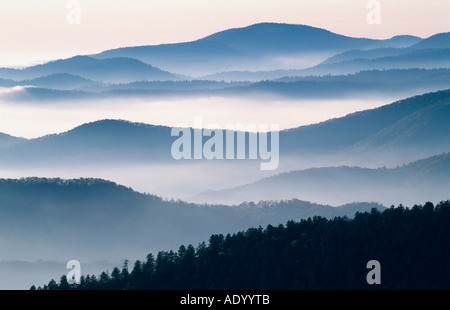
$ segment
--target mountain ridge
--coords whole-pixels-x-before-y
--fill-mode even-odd
[[[64,259],[66,256],[89,260],[101,260],[122,257],[125,250],[128,257],[137,257],[145,251],[175,247],[181,242],[193,243],[198,242],[212,233],[227,233],[254,226],[272,224],[277,225],[291,219],[297,220],[311,216],[319,215],[331,218],[345,215],[351,218],[358,211],[369,211],[372,207],[385,210],[385,206],[375,203],[348,204],[343,209],[296,200],[281,202],[268,202],[255,205],[242,203],[236,206],[216,205],[199,205],[178,201],[169,201],[153,195],[139,193],[130,188],[107,180],[90,178],[69,179],[32,177],[19,179],[0,179],[0,193],[2,200],[0,207],[0,232],[12,236],[6,240],[0,240],[3,250],[0,259],[13,259],[18,257],[29,259]],[[120,246],[110,248],[111,243]]]
[[[354,48],[392,47],[405,46],[405,37],[395,37],[385,40],[378,40],[363,38],[354,38],[332,32],[324,29],[303,25],[276,23],[261,23],[243,27],[223,30],[194,41],[162,45],[148,45],[136,47],[125,47],[107,50],[92,56],[102,58],[125,56],[132,57],[157,66],[169,71],[192,76],[200,76],[225,70],[235,69],[256,68],[262,64],[259,58],[263,57],[265,64],[277,63],[267,57],[271,55],[289,55],[303,53],[334,53]],[[175,50],[180,49],[195,49],[198,54],[202,55],[203,65],[211,66],[210,70],[201,70],[196,60],[190,56],[182,55]],[[216,55],[222,55],[218,58],[207,52],[207,48],[197,48],[203,44],[213,44],[221,51],[215,50]],[[179,59],[172,58],[171,64],[166,56],[172,53]],[[214,63],[220,60],[224,63],[220,66]],[[246,66],[241,65],[243,61],[247,62]],[[416,40],[408,43],[416,43]]]
[[[387,150],[379,147],[388,147],[391,142],[390,148],[398,151],[397,158],[410,161],[448,151],[449,142],[446,138],[450,130],[448,122],[437,121],[448,117],[450,102],[450,89],[407,98],[378,108],[360,111],[319,123],[280,131],[280,153],[282,158],[325,155],[334,157],[339,154],[348,159],[362,155],[388,159],[382,152]],[[171,146],[175,139],[171,134],[171,127],[149,125],[117,120],[104,120],[78,126],[63,134],[51,135],[29,140],[1,149],[0,160],[2,164],[42,162],[68,160],[80,160],[79,155],[85,161],[101,162],[107,159],[115,159],[153,162],[163,160],[173,161],[171,154]],[[404,148],[400,143],[394,143],[398,137],[412,128],[417,131],[419,123],[421,127],[421,141],[409,140],[411,146],[416,148],[416,152]],[[375,145],[369,142],[379,138],[390,127],[391,134],[384,139],[385,143]],[[417,153],[417,157],[413,157]]]
[[[15,80],[30,80],[54,74],[64,74],[77,75],[83,78],[98,81],[119,83],[120,82],[131,82],[145,79],[148,80],[175,80],[180,78],[178,76],[132,58],[126,57],[120,57],[103,59],[99,59],[88,56],[75,56],[70,58],[56,60],[41,64],[21,69],[0,68],[0,77],[5,77]]]
[[[439,201],[449,198],[446,190],[450,185],[450,153],[444,153],[412,162],[395,168],[369,168],[344,166],[313,168],[282,173],[270,177],[264,178],[252,183],[228,189],[203,192],[194,197],[191,201],[215,203],[231,203],[239,201],[276,200],[301,198],[308,200],[338,204],[347,199],[357,201],[364,197],[370,201],[377,197],[383,203],[390,201],[409,204],[420,198]]]

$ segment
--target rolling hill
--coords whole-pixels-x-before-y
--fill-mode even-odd
[[[118,58],[98,59],[87,56],[76,56],[71,58],[52,61],[44,64],[32,66],[22,69],[0,68],[0,78],[10,79],[18,81],[25,80],[30,80],[56,74],[66,74],[75,75],[80,77],[86,79],[108,83],[127,83],[136,81],[147,80],[151,81],[156,80],[176,80],[180,77],[170,73],[159,69],[132,58]]]
[[[95,122],[84,124],[66,132],[58,134],[54,134],[28,140],[0,149],[0,161],[27,166],[38,164],[46,164],[50,165],[68,163],[99,163],[155,161],[163,161],[171,158],[171,136],[169,127],[155,126],[119,120],[103,120]]]
[[[377,108],[353,113],[346,116],[311,125],[280,131],[280,158],[312,158],[321,157],[331,159],[339,159],[343,162],[367,166],[367,162],[375,162],[379,166],[403,163],[450,151],[450,142],[448,138],[450,131],[450,124],[446,121],[450,114],[450,90],[446,90],[412,97]],[[171,136],[171,128],[116,120],[104,120],[82,125],[67,132],[28,140],[0,149],[0,165],[23,165],[46,164],[53,165],[66,162],[89,163],[139,162],[156,163],[160,162],[175,163],[171,156],[171,145],[177,138]]]
[[[418,68],[425,69],[446,68],[450,68],[450,58],[449,53],[450,49],[404,49],[404,52],[397,55],[394,52],[394,55],[368,59],[360,58],[352,60],[348,60],[340,62],[320,64],[311,68],[301,71],[300,74],[304,75],[345,74],[350,74],[365,70],[376,70],[399,69]]]
[[[50,89],[63,90],[91,89],[98,89],[101,85],[101,83],[95,82],[89,79],[84,78],[79,76],[67,73],[55,73],[50,75],[40,77],[29,80],[22,81],[18,81],[14,84],[17,85],[30,86]]]
[[[12,102],[59,102],[64,103],[68,101],[106,99],[144,99],[161,98],[168,99],[178,96],[195,98],[200,96],[241,97],[252,99],[268,95],[282,99],[317,99],[360,98],[364,99],[369,97],[378,98],[388,95],[398,98],[447,89],[450,84],[450,69],[393,69],[389,70],[376,70],[362,71],[354,74],[340,75],[310,76],[301,77],[295,76],[285,76],[285,71],[279,71],[281,79],[250,82],[240,82],[205,80],[155,81],[141,81],[128,83],[106,84],[97,82],[68,74],[55,74],[31,80],[22,81],[2,80],[7,87],[24,86],[20,91],[12,91],[3,93],[0,97]]]
[[[404,36],[395,37],[390,40],[385,40],[383,44],[379,42],[370,46],[358,47],[345,49],[333,53],[315,65],[311,63],[305,68],[294,67],[286,68],[279,67],[274,70],[267,69],[251,70],[228,69],[204,76],[203,78],[216,80],[235,81],[257,81],[280,78],[287,76],[331,75],[351,74],[366,70],[380,70],[399,69],[420,68],[424,69],[443,68],[449,68],[450,64],[449,60],[449,56],[450,37],[448,33],[441,33],[422,40],[416,37]],[[405,42],[403,44],[388,44],[389,41]],[[334,40],[327,38],[332,42]],[[310,46],[314,46],[313,42]]]
[[[409,205],[421,200],[430,201],[439,201],[449,199],[448,189],[450,185],[450,152],[417,161],[406,165],[390,169],[383,168],[373,169],[345,166],[337,167],[315,168],[279,174],[253,183],[230,189],[215,191],[207,191],[196,196],[193,200],[212,203],[235,203],[239,201],[277,200],[298,198],[330,204],[339,204],[343,201],[378,201],[385,204],[393,203],[398,204],[403,203]]]
[[[228,70],[204,76],[201,78],[219,81],[259,81],[276,79],[284,77],[304,77],[312,75],[320,76],[354,74],[361,71],[376,70],[407,69],[437,69],[450,67],[449,48],[443,48],[415,49],[411,48],[376,48],[378,49],[360,50],[352,50],[337,54],[317,64],[304,69],[299,69],[253,70]]]
[[[54,260],[77,259],[90,261],[111,259],[116,260],[123,259],[125,255],[129,258],[137,257],[148,251],[173,248],[182,243],[196,244],[213,233],[226,233],[261,225],[271,224],[275,225],[315,215],[319,215],[329,218],[346,215],[351,218],[357,211],[369,211],[372,207],[383,209],[381,205],[373,203],[350,204],[339,208],[295,200],[282,202],[268,202],[256,204],[241,204],[236,206],[216,205],[200,205],[190,204],[180,201],[167,201],[152,195],[139,193],[129,188],[102,179],[76,179],[27,178],[23,179],[0,179],[0,229],[1,235],[10,237],[0,239],[0,243],[3,250],[0,259],[5,260],[18,259],[30,261],[39,259]]]
[[[331,290],[330,299],[336,302],[336,290],[377,290],[373,282],[383,285],[381,290],[448,290],[450,286],[450,270],[444,267],[450,255],[450,201],[446,200],[435,205],[429,202],[408,209],[403,206],[389,208],[382,212],[358,213],[353,219],[343,218],[326,219],[318,217],[298,222],[290,221],[286,225],[261,227],[226,235],[215,234],[196,248],[191,245],[181,245],[178,251],[162,251],[148,254],[144,260],[135,261],[132,271],[117,265],[110,274],[106,271],[81,278],[79,284],[69,285],[66,277],[60,275],[52,280],[46,279],[44,287],[39,285],[38,290],[155,290],[292,290],[296,299],[301,289],[314,299],[324,297],[324,292],[320,291],[320,297],[312,294],[312,290]],[[371,281],[367,269],[381,267],[382,272],[372,277],[377,281]]]
[[[392,70],[378,70],[362,71],[354,74],[298,77],[286,77],[273,80],[263,81],[252,83],[248,85],[239,85],[221,90],[220,93],[224,94],[255,95],[265,94],[276,95],[289,98],[299,99],[303,98],[314,99],[358,98],[381,97],[388,95],[399,95],[404,97],[439,90],[447,89],[450,84],[450,69],[434,69],[430,70],[422,69],[408,69]]]
[[[280,69],[281,63],[272,56],[286,56],[294,58],[316,56],[320,54],[331,56],[336,53],[351,49],[363,49],[381,47],[405,47],[418,42],[421,38],[409,38],[395,37],[389,40],[375,40],[360,38],[353,38],[333,33],[323,29],[302,25],[297,25],[270,23],[261,23],[242,28],[231,29],[216,33],[196,41],[183,43],[151,46],[126,47],[118,49],[109,50],[93,56],[98,58],[131,57],[156,66],[172,72],[194,76],[199,76],[228,70],[255,70]]]
[[[303,74],[307,73],[312,74],[339,74],[354,73],[363,70],[371,70],[419,68],[429,69],[432,68],[449,68],[450,64],[449,60],[450,38],[450,33],[440,33],[401,48],[388,47],[371,49],[361,49],[349,50],[335,55],[329,58],[320,64],[311,68],[304,70]]]
[[[328,64],[359,59],[374,59],[391,56],[398,56],[415,50],[426,49],[446,49],[450,48],[450,38],[449,33],[441,33],[422,40],[419,40],[412,44],[407,47],[401,48],[383,48],[360,50],[352,50],[343,52],[335,55],[326,60],[321,64]]]
[[[450,91],[446,90],[412,97],[402,100],[374,109],[353,113],[341,118],[332,119],[321,123],[296,128],[280,132],[280,156],[301,156],[340,155],[348,161],[359,157],[366,159],[359,162],[379,159],[379,166],[389,165],[389,162],[403,163],[450,151],[450,143],[448,139],[450,128],[445,119],[449,118]],[[389,149],[389,154],[385,153]]]

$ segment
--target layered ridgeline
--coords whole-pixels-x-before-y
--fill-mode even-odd
[[[277,175],[248,184],[221,190],[204,192],[192,198],[193,201],[231,203],[239,201],[257,201],[261,200],[298,198],[323,203],[339,204],[345,201],[373,200],[383,203],[406,203],[411,204],[423,200],[438,201],[449,198],[448,193],[450,182],[450,164],[448,152],[450,151],[450,126],[448,120],[450,116],[450,91],[443,91],[409,98],[375,109],[358,112],[340,118],[309,126],[305,126],[280,132],[280,148],[281,160],[315,163],[312,166],[321,168],[303,169]],[[369,166],[377,168],[360,168]]]
[[[403,43],[396,46],[387,44],[383,46],[375,44],[367,48],[362,47],[349,48],[341,52],[335,53],[323,61],[316,65],[308,65],[308,68],[300,69],[296,69],[292,66],[284,70],[280,67],[275,70],[229,70],[204,76],[204,79],[232,81],[252,81],[269,80],[289,76],[327,75],[352,74],[360,71],[371,70],[406,69],[417,68],[425,69],[440,68],[450,68],[450,33],[441,33],[422,40],[414,37],[402,36],[391,38],[392,42],[400,42],[402,37],[406,39]]]
[[[251,71],[230,71],[217,73],[204,76],[203,79],[233,81],[260,81],[266,79],[275,79],[288,76],[330,75],[353,74],[361,71],[374,70],[405,69],[417,68],[424,69],[450,68],[450,49],[448,46],[443,48],[438,48],[418,49],[414,48],[394,49],[378,49],[366,51],[352,51],[334,56],[317,65],[310,68],[298,70],[292,69],[281,70]],[[450,41],[450,34],[447,34],[446,41]],[[349,59],[340,61],[340,58],[345,59]]]
[[[126,83],[132,81],[147,80],[151,81],[156,80],[174,80],[179,79],[179,76],[170,73],[159,69],[135,59],[129,58],[118,58],[98,59],[87,56],[76,56],[71,58],[52,61],[47,63],[42,64],[20,69],[4,68],[0,68],[0,78],[16,81],[31,80],[30,83],[34,85],[33,80],[51,75],[60,74],[66,74],[59,77],[67,80],[70,78],[69,74],[76,77],[109,83]]]
[[[272,80],[268,79],[260,81],[249,76],[248,81],[233,82],[206,80],[161,80],[141,80],[117,83],[108,83],[97,80],[93,80],[69,73],[56,73],[32,79],[14,81],[9,79],[0,79],[0,87],[8,87],[11,91],[0,94],[0,99],[16,102],[57,102],[61,104],[90,100],[107,99],[126,100],[124,99],[142,100],[184,98],[203,98],[207,96],[218,96],[222,98],[246,98],[250,100],[261,100],[262,97],[273,98],[280,100],[325,99],[338,99],[347,98],[358,99],[394,97],[401,98],[429,92],[447,89],[450,84],[450,69],[410,69],[371,70],[345,75],[305,76],[284,77]],[[124,75],[119,75],[120,79],[124,79]],[[114,75],[108,75],[111,79]]]
[[[10,165],[15,164],[22,166],[33,166],[39,164],[44,164],[48,166],[66,164],[81,164],[96,163],[94,164],[127,162],[131,163],[168,161],[171,157],[171,148],[172,140],[170,127],[156,126],[119,120],[103,120],[82,125],[63,133],[49,135],[34,139],[18,139],[6,141],[0,147],[0,162]]]
[[[225,290],[248,289],[332,289],[388,289],[392,290],[411,289],[450,289],[450,269],[446,266],[450,256],[450,201],[435,205],[428,203],[407,209],[402,206],[381,211],[373,210],[369,213],[358,213],[354,219],[340,218],[329,220],[318,217],[298,222],[290,221],[284,226],[251,229],[234,234],[212,235],[207,243],[203,243],[198,246],[180,246],[178,251],[160,251],[157,255],[149,253],[145,259],[123,267],[118,266],[109,272],[104,272],[81,277],[79,284],[69,285],[65,275],[57,278],[38,288],[47,290],[94,289],[173,289],[218,289]]]
[[[243,201],[276,200],[298,198],[321,203],[331,203],[338,204],[350,201],[376,201],[387,204],[391,202],[397,204],[401,201],[407,204],[412,204],[420,199],[431,201],[439,201],[443,199],[450,199],[449,189],[450,185],[450,152],[438,156],[434,156],[405,165],[390,169],[383,168],[373,169],[347,166],[316,168],[289,172],[262,179],[253,183],[229,189],[203,192],[196,196],[192,200],[213,203],[236,203]]]
[[[334,155],[342,158],[347,164],[356,163],[362,163],[366,165],[369,161],[377,162],[379,166],[403,163],[450,151],[450,125],[448,121],[450,114],[450,90],[410,97],[378,108],[353,113],[341,118],[332,119],[318,124],[300,127],[280,132],[280,154],[287,156],[295,155],[300,156],[319,156]]]
[[[434,50],[439,57],[434,59],[423,55],[422,61],[440,63],[438,67],[446,67],[446,52],[438,52],[449,48],[448,34],[439,34],[424,40],[410,36],[397,36],[387,40],[376,40],[343,36],[323,29],[302,25],[263,23],[241,28],[222,31],[192,42],[147,46],[127,47],[105,51],[96,55],[80,56],[52,61],[44,64],[21,69],[0,68],[0,78],[15,80],[28,80],[54,74],[71,74],[97,81],[120,83],[125,81],[154,80],[173,80],[189,76],[198,78],[203,74],[214,74],[227,70],[250,70],[257,71],[275,69],[290,69],[311,66],[310,63],[318,63],[329,57],[321,66],[355,60],[362,60],[369,58],[358,53],[368,53],[373,59],[378,50],[378,56],[392,55],[404,56],[406,62],[410,52]],[[283,76],[304,75],[308,71],[286,71]],[[417,62],[405,67],[412,68],[427,68]],[[378,69],[375,64],[369,69]],[[383,51],[397,51],[388,53]],[[340,53],[347,53],[343,57]],[[381,65],[380,69],[387,69]],[[356,72],[365,68],[361,67]],[[393,63],[398,62],[394,58]],[[214,79],[219,79],[217,75]]]
[[[435,91],[448,89],[450,77],[450,69],[391,69],[387,70],[376,70],[362,71],[352,74],[340,75],[309,76],[301,77],[297,76],[289,77],[285,77],[273,80],[266,80],[238,86],[230,87],[220,93],[225,94],[239,94],[243,96],[257,95],[262,93],[283,98],[294,99],[292,98],[300,99],[304,98],[313,99],[318,99],[357,98],[362,99],[383,97],[395,95],[402,97],[410,97],[414,95]]]
[[[408,36],[396,37],[386,40],[374,40],[362,38],[354,38],[341,35],[323,29],[302,25],[279,24],[273,23],[261,23],[242,28],[232,29],[220,32],[192,42],[151,46],[128,47],[105,51],[93,56],[99,58],[128,57],[137,59],[169,71],[194,76],[232,70],[264,70],[289,68],[303,66],[312,61],[318,62],[325,58],[340,52],[355,49],[365,49],[387,47],[407,47],[420,42],[420,38]]]
[[[89,99],[173,95],[201,95],[240,96],[252,94],[270,94],[301,98],[337,98],[378,93],[406,96],[448,88],[449,74],[443,69],[450,69],[450,33],[437,34],[426,39],[410,36],[398,36],[385,40],[376,40],[343,36],[323,29],[300,25],[263,23],[246,27],[222,31],[192,42],[147,46],[127,47],[105,51],[99,54],[61,59],[25,68],[0,68],[0,86],[14,89],[1,94],[0,98],[10,101],[83,100]],[[312,75],[317,78],[296,81],[274,80],[287,77],[308,77]],[[339,75],[336,79],[332,77],[318,78],[325,75]],[[399,71],[403,71],[404,79],[398,79]],[[367,71],[362,78],[357,74],[362,71]],[[355,77],[345,77],[351,73]]]
[[[353,113],[346,116],[311,125],[280,131],[279,136],[280,165],[289,162],[317,162],[340,163],[348,165],[394,166],[434,155],[450,151],[450,124],[448,120],[450,116],[450,90],[446,90],[413,97],[374,109]],[[40,164],[51,165],[75,163],[82,165],[89,163],[96,164],[134,162],[179,164],[172,156],[170,149],[179,136],[171,136],[171,127],[155,126],[118,120],[103,120],[82,125],[67,132],[27,140],[6,136],[0,139],[0,165],[16,165],[25,166]],[[223,157],[226,157],[226,139],[223,138]],[[210,138],[203,137],[203,146]],[[191,151],[194,152],[193,138]],[[247,141],[250,133],[246,133]]]
[[[70,180],[39,178],[0,179],[0,235],[9,237],[0,239],[1,253],[0,260],[19,260],[30,261],[41,259],[66,261],[72,259],[83,261],[110,260],[116,261],[123,258],[137,258],[151,251],[175,249],[180,243],[197,244],[213,233],[230,233],[251,227],[282,224],[289,220],[298,220],[316,215],[332,218],[336,216],[344,216],[352,217],[358,211],[366,211],[372,208],[384,209],[377,203],[356,203],[338,207],[334,207],[295,200],[279,202],[243,203],[235,206],[190,204],[180,201],[168,201],[152,195],[139,193],[129,188],[102,179],[74,179]]]

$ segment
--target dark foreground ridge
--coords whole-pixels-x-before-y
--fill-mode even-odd
[[[285,225],[254,228],[231,235],[211,235],[208,245],[201,243],[196,249],[192,245],[179,247],[178,252],[159,252],[156,258],[150,253],[144,262],[136,261],[130,272],[126,262],[121,270],[116,267],[110,272],[104,272],[97,277],[93,275],[82,277],[79,284],[69,285],[66,276],[61,276],[59,284],[53,280],[38,289],[51,290],[111,290],[126,289],[130,290],[145,289],[173,290],[210,289],[216,290],[257,289],[317,289],[321,290],[336,289],[450,289],[450,269],[447,264],[450,259],[450,200],[435,205],[429,202],[423,205],[416,205],[410,209],[402,206],[392,207],[381,212],[375,209],[370,212],[357,213],[353,219],[338,217],[329,220],[318,216],[297,222],[290,221]],[[374,259],[380,263],[379,284],[367,284],[371,269],[366,266]]]

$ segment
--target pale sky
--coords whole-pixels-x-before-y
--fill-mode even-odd
[[[387,38],[401,34],[408,34],[426,37],[437,33],[450,31],[450,0],[377,0],[381,5],[381,24],[368,24],[366,17],[370,10],[366,7],[370,0],[126,0],[0,0],[0,66],[29,65],[33,62],[68,57],[79,54],[90,54],[117,47],[179,42],[194,40],[224,29],[241,27],[260,22],[277,22],[308,25],[324,28],[334,32],[350,36],[376,38]],[[80,24],[71,24],[67,23],[68,15],[74,11],[66,6],[72,2],[78,2],[80,6]]]

